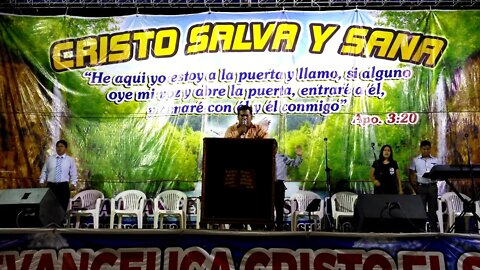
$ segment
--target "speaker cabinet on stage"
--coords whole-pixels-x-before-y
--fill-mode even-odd
[[[276,143],[274,139],[239,139],[205,138],[203,149],[202,200],[201,222],[205,224],[220,224],[229,223],[238,224],[242,223],[257,224],[273,224],[273,203],[275,172],[275,157]]]
[[[425,231],[426,215],[425,207],[420,197],[416,195],[385,195],[381,194],[377,195],[367,194],[369,195],[359,195],[355,209],[355,215],[358,222],[357,228],[359,232],[421,232]]]
[[[10,189],[0,190],[0,227],[5,228],[28,227],[44,227],[54,224],[61,225],[65,216],[65,212],[61,206],[53,192],[48,188],[35,188],[31,189]]]

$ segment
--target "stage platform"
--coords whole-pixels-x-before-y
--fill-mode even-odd
[[[153,229],[35,229],[0,229],[0,269],[165,269],[297,269],[301,270],[320,269],[477,269],[480,265],[480,235],[427,233],[344,233],[318,232],[262,232],[242,231]]]

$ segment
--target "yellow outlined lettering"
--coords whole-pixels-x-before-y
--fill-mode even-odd
[[[347,29],[344,37],[343,42],[340,46],[338,53],[342,55],[346,55],[359,56],[362,54],[366,44],[366,38],[369,32],[370,28],[359,26],[352,26]]]
[[[148,59],[150,48],[151,50],[151,43],[155,36],[155,34],[154,30],[144,30],[142,31],[134,32],[133,35],[132,40],[137,43],[137,47],[136,45],[137,50],[135,54],[135,59],[138,60],[143,60]]]
[[[151,56],[157,58],[172,57],[178,52],[179,44],[180,32],[178,28],[172,27],[164,28],[130,31],[109,34],[105,35],[81,37],[76,39],[61,40],[53,43],[50,48],[50,63],[53,70],[60,72],[68,70],[77,69],[93,66],[107,65],[130,61],[133,57],[137,60],[146,60]]]
[[[435,37],[424,37],[419,46],[417,50],[412,58],[412,63],[418,64],[422,64],[423,66],[430,67],[434,67],[438,62],[446,47],[447,43],[446,39]]]
[[[311,25],[310,23],[310,34],[312,42],[308,52],[318,54],[322,54],[326,44],[340,28],[340,26],[335,24],[330,24],[326,25],[322,24],[316,24],[312,23]]]
[[[291,52],[295,50],[296,43],[299,35],[300,26],[295,23],[282,23],[284,22],[276,24],[277,28],[274,37],[272,45],[270,47],[270,51],[274,52],[278,52],[282,51]]]
[[[220,48],[223,52],[232,50],[232,44],[234,37],[235,29],[235,25],[230,23],[217,23],[213,28],[210,37],[209,52],[218,52]]]
[[[75,66],[75,62],[73,59],[73,54],[74,42],[70,40],[64,40],[66,41],[55,42],[51,47],[50,56],[51,54],[51,64],[53,69],[58,71],[59,70],[65,70],[73,68]]]
[[[95,65],[98,63],[97,44],[97,38],[95,37],[87,37],[76,42],[76,49],[75,54],[76,66],[83,67],[85,67],[91,65]]]
[[[124,33],[120,34],[117,34],[111,37],[110,40],[110,50],[108,55],[108,59],[110,63],[116,63],[128,61],[131,59],[131,33]]]
[[[153,50],[153,56],[157,58],[164,58],[174,56],[177,52],[179,47],[180,31],[176,28],[166,28],[161,31],[157,31],[154,41]]]
[[[186,40],[185,53],[186,55],[211,52],[244,52],[251,51],[262,52],[267,50],[273,52],[289,52],[294,51],[297,43],[301,28],[299,24],[294,22],[269,22],[265,24],[262,22],[253,22],[249,23],[243,22],[235,23],[223,22],[213,24],[209,23],[200,25],[193,25],[188,31]]]
[[[412,56],[419,42],[421,37],[417,35],[413,36],[407,32],[398,32],[397,37],[393,42],[387,56],[388,59],[394,59],[398,58],[402,61],[408,61]]]
[[[390,46],[395,36],[394,31],[390,30],[384,31],[373,31],[370,36],[366,45],[367,49],[365,50],[363,55],[366,56],[367,52],[371,56],[376,58],[380,58],[385,59]]]
[[[364,57],[372,57],[380,59],[385,59],[394,61],[397,60],[427,67],[434,67],[438,63],[448,44],[448,42],[445,38],[433,36],[428,36],[421,33],[411,33],[403,31],[397,31],[390,29],[363,27],[364,26],[352,26],[347,29],[343,41],[337,52],[342,55],[348,55]]]
[[[248,24],[246,23],[238,23],[237,25],[236,34],[235,32],[232,48],[232,50],[241,52],[242,51],[249,51],[252,46],[252,41],[250,40],[245,40],[248,30]]]

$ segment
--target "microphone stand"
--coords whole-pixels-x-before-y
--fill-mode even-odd
[[[328,139],[326,138],[324,138],[325,146],[325,161],[326,165],[325,169],[326,175],[326,183],[327,187],[328,195],[330,198],[332,196],[331,191],[331,181],[330,174],[331,170],[328,166],[328,148],[327,143]]]
[[[376,161],[378,163],[376,164],[377,166],[376,170],[378,170],[378,169],[380,165],[379,162],[381,161],[377,161],[377,158],[375,150],[375,143],[372,142],[371,145],[372,150],[374,157],[374,165]],[[373,184],[373,193],[375,193],[375,184]]]
[[[464,218],[467,213],[471,213],[473,216],[477,225],[480,220],[480,218],[476,211],[475,202],[476,196],[474,176],[473,172],[473,168],[471,160],[471,152],[468,137],[468,132],[463,136],[465,136],[467,151],[468,164],[469,174],[471,179],[472,185],[472,198],[469,200],[465,199],[452,184],[447,181],[447,183],[453,191],[463,203],[463,210],[457,218]],[[449,233],[453,232],[455,228],[455,221],[452,226],[448,230]],[[465,229],[469,228],[469,224],[465,224]],[[464,221],[467,222],[467,220]]]
[[[466,133],[465,136],[466,143],[467,149],[467,156],[468,160],[469,172],[472,184],[472,201],[475,201],[476,199],[475,181],[474,180],[473,168],[471,158],[471,149],[469,144],[468,133]]]
[[[335,227],[333,223],[333,220],[330,219],[330,214],[332,210],[331,208],[332,206],[331,199],[332,195],[331,190],[331,181],[330,174],[331,170],[328,166],[328,150],[327,143],[328,139],[324,137],[325,149],[325,161],[326,167],[325,165],[326,179],[326,184],[328,195],[328,200],[326,200],[326,209],[327,215],[326,215],[329,227],[334,231]],[[330,203],[327,202],[330,201]]]
[[[469,170],[472,186],[472,197],[470,201],[469,201],[467,205],[464,205],[464,212],[471,212],[473,215],[475,220],[475,224],[476,224],[480,221],[480,217],[477,215],[475,202],[477,198],[476,194],[476,190],[474,177],[473,168],[471,157],[471,149],[469,144],[468,133],[465,133],[465,137],[467,149],[467,153]],[[463,203],[465,204],[466,199]],[[479,227],[478,229],[477,227],[477,233],[478,231]]]

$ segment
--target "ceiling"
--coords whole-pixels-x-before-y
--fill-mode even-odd
[[[480,9],[480,0],[453,0],[449,1],[431,0],[1,0],[0,5],[0,12],[16,14],[37,15],[68,15],[91,16],[108,16],[132,14],[174,14],[197,13],[203,11],[261,11],[285,9],[290,10],[334,10],[357,9],[394,10],[457,9]],[[97,15],[95,10],[102,11]]]

